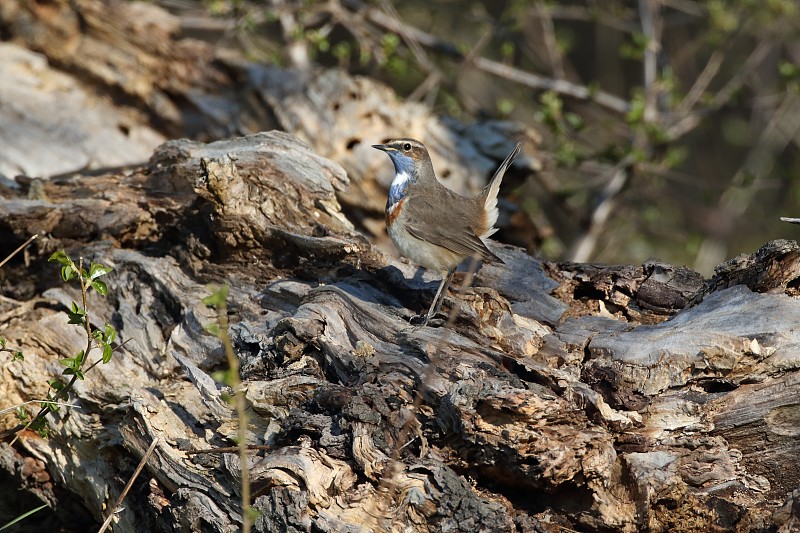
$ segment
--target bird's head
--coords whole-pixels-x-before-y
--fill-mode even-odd
[[[417,140],[406,138],[401,139],[391,140],[383,144],[373,145],[373,148],[386,152],[392,160],[395,168],[396,174],[405,174],[414,182],[420,178],[424,179],[429,178],[433,179],[433,170],[428,152],[424,145]]]

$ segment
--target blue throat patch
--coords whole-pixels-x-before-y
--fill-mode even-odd
[[[399,152],[388,152],[394,165],[396,174],[391,184],[387,201],[387,209],[394,205],[405,197],[408,189],[408,186],[416,181],[415,166],[413,159]]]

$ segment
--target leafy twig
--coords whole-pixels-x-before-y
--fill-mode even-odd
[[[16,434],[11,442],[0,456],[8,451],[18,439],[21,432],[32,427],[41,431],[44,426],[44,418],[49,412],[58,410],[58,403],[67,396],[78,379],[84,379],[85,373],[100,362],[105,363],[109,362],[115,350],[112,344],[116,339],[116,330],[107,323],[104,329],[92,332],[87,304],[87,292],[92,289],[104,296],[108,293],[107,285],[99,278],[111,272],[111,268],[92,262],[88,272],[83,267],[83,258],[79,259],[78,265],[62,250],[51,255],[47,261],[61,264],[61,279],[66,282],[78,277],[80,281],[83,307],[79,307],[74,301],[68,313],[69,323],[84,326],[87,337],[87,348],[77,353],[74,357],[63,359],[59,362],[66,367],[63,373],[72,377],[67,385],[59,380],[50,380],[49,385],[57,392],[53,395],[49,394],[38,413],[28,423],[0,433],[0,439],[11,434]],[[89,354],[94,347],[95,341],[103,350],[102,358],[84,370],[84,366]]]

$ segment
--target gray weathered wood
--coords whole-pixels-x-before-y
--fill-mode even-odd
[[[204,329],[215,317],[201,302],[209,282],[230,283],[230,331],[241,366],[251,418],[249,442],[271,446],[250,458],[259,531],[556,531],[558,525],[575,530],[652,531],[760,531],[796,520],[791,502],[798,484],[797,352],[796,243],[775,240],[751,256],[728,263],[706,282],[689,270],[653,262],[638,267],[543,263],[510,246],[492,245],[506,264],[481,267],[473,288],[453,291],[444,307],[460,309],[453,328],[411,327],[406,319],[427,306],[435,288],[435,277],[377,251],[353,229],[335,196],[349,181],[344,170],[285,133],[269,133],[207,144],[176,140],[159,147],[147,166],[132,172],[44,183],[45,200],[0,197],[0,223],[8,252],[34,230],[44,236],[31,247],[29,268],[17,261],[5,268],[0,333],[25,353],[25,362],[0,362],[0,409],[45,394],[46,382],[62,371],[57,361],[84,347],[80,330],[67,325],[63,310],[77,295],[75,288],[54,282],[58,270],[42,261],[57,248],[113,266],[109,298],[89,300],[93,326],[112,321],[126,345],[108,364],[97,366],[75,390],[72,407],[49,418],[50,439],[27,432],[0,465],[49,501],[60,502],[59,490],[75,494],[98,523],[155,435],[163,439],[119,516],[118,531],[172,529],[228,531],[241,521],[238,455],[185,454],[189,451],[231,445],[238,426],[212,373],[225,365],[220,343]],[[42,462],[52,482],[35,483],[36,470],[20,468],[32,458]],[[6,414],[4,428],[17,423]]]

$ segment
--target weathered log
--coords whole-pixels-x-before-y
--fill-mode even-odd
[[[386,239],[383,221],[385,194],[392,177],[392,166],[374,155],[370,146],[389,137],[415,136],[425,140],[440,178],[451,188],[462,193],[477,193],[485,184],[497,160],[502,160],[518,140],[527,140],[527,155],[517,158],[505,185],[543,166],[535,147],[542,141],[536,130],[510,121],[480,121],[469,125],[434,114],[427,106],[399,101],[393,89],[367,78],[351,76],[339,69],[304,71],[256,65],[232,53],[216,53],[211,45],[186,36],[181,30],[181,19],[152,4],[117,0],[54,0],[45,6],[23,0],[9,0],[0,4],[0,32],[9,35],[10,44],[4,44],[0,59],[9,65],[0,81],[0,118],[7,128],[0,132],[0,177],[17,178],[26,188],[30,179],[68,174],[72,172],[142,163],[163,138],[216,139],[280,128],[308,143],[315,152],[344,166],[352,186],[337,190],[337,199],[347,207],[352,222],[363,232],[377,240]],[[523,216],[513,224],[506,223],[514,207],[501,201],[501,233],[532,249],[539,238],[537,229]]]
[[[45,395],[48,381],[62,372],[57,359],[70,356],[86,344],[80,330],[66,324],[63,308],[78,297],[74,287],[58,284],[56,270],[42,260],[59,248],[115,267],[108,297],[89,300],[91,324],[113,323],[125,345],[109,364],[97,366],[75,389],[73,404],[50,417],[48,440],[27,431],[0,464],[20,485],[59,508],[76,498],[98,524],[153,438],[162,439],[118,517],[118,531],[175,530],[229,531],[241,522],[239,459],[235,454],[186,454],[193,450],[232,445],[237,422],[211,374],[226,364],[219,342],[203,328],[216,318],[201,302],[210,281],[230,284],[230,332],[239,358],[250,414],[249,441],[270,447],[250,455],[259,531],[556,531],[562,528],[602,531],[764,531],[796,521],[798,355],[797,243],[777,240],[750,257],[730,262],[708,282],[689,270],[653,262],[640,267],[542,263],[518,249],[494,243],[493,249],[506,264],[481,267],[472,288],[452,292],[444,308],[458,307],[458,319],[449,327],[411,327],[407,319],[428,304],[436,278],[376,250],[356,232],[339,207],[335,193],[348,185],[345,171],[286,134],[271,133],[208,144],[175,140],[160,147],[147,165],[133,172],[43,183],[44,200],[27,200],[8,193],[0,201],[0,227],[6,235],[0,255],[10,251],[33,231],[46,236],[30,247],[28,268],[19,259],[0,271],[5,299],[0,310],[0,334],[25,354],[25,361],[1,361],[0,409]],[[4,428],[18,423],[6,414]]]

